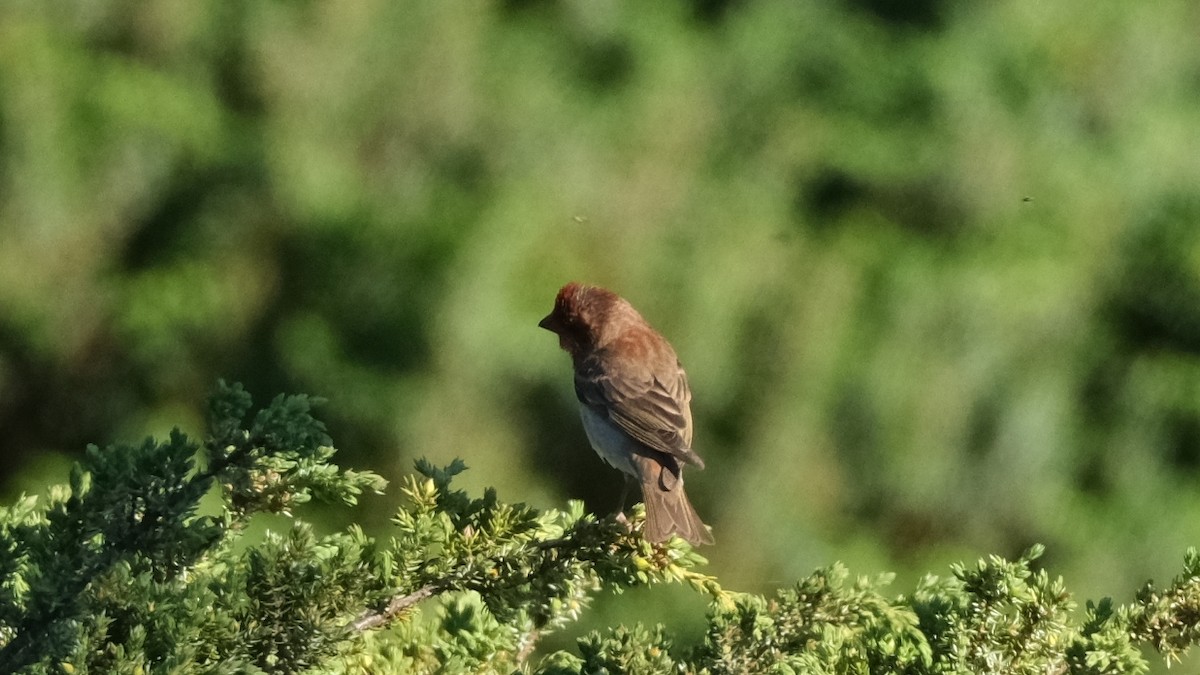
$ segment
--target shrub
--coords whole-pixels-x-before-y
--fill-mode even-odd
[[[1170,662],[1179,659],[1200,633],[1200,554],[1188,551],[1183,573],[1163,590],[1148,583],[1130,605],[1116,607],[1106,598],[1078,614],[1062,580],[1034,567],[1040,546],[1013,562],[993,557],[922,580],[912,595],[885,595],[889,577],[855,578],[836,562],[768,598],[728,591],[700,570],[705,561],[682,540],[653,546],[641,539],[641,511],[627,523],[586,514],[578,501],[555,511],[502,502],[492,489],[474,498],[451,484],[466,467],[460,460],[442,468],[421,461],[400,488],[406,498],[387,540],[371,538],[356,527],[324,537],[290,513],[293,506],[312,499],[347,504],[385,485],[378,475],[341,469],[331,462],[335,451],[307,396],[281,396],[256,412],[242,386],[221,384],[210,402],[210,436],[201,446],[176,430],[166,441],[90,449],[65,485],[0,509],[0,673],[276,673],[475,672],[594,673],[1141,673],[1149,669],[1140,647],[1153,646]],[[575,652],[537,653],[538,638],[575,620],[598,593],[679,581],[710,598],[707,633],[695,649],[675,649],[667,626],[619,626],[582,637]],[[288,516],[291,528],[253,542],[245,535],[251,519],[264,512]]]

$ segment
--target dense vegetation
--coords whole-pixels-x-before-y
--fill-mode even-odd
[[[604,284],[630,298],[676,345],[692,380],[697,445],[709,468],[689,476],[689,492],[718,538],[707,570],[729,587],[764,594],[840,559],[858,573],[896,572],[898,589],[914,589],[922,573],[991,553],[1015,560],[1036,542],[1080,597],[1099,597],[1178,575],[1179,553],[1200,542],[1200,169],[1194,140],[1200,124],[1200,5],[1190,0],[1151,3],[735,0],[647,3],[507,0],[486,5],[363,0],[353,3],[62,1],[0,3],[0,487],[8,504],[59,481],[88,443],[204,429],[204,397],[217,377],[238,378],[254,391],[310,391],[332,399],[328,421],[346,462],[400,482],[418,456],[444,467],[460,456],[472,469],[456,480],[473,495],[492,485],[509,499],[545,508],[582,498],[589,512],[609,512],[620,481],[590,454],[576,416],[565,358],[536,326],[559,284],[572,278]],[[662,603],[623,604],[604,595],[583,626],[625,623],[652,604],[690,645],[703,640],[702,602],[670,593]],[[381,537],[400,492],[391,490],[384,509],[311,511],[325,528],[357,521]]]
[[[357,528],[320,538],[290,510],[312,498],[353,504],[364,491],[380,491],[384,481],[374,474],[340,469],[329,461],[336,452],[305,396],[281,396],[257,412],[242,387],[222,385],[210,404],[210,435],[202,447],[175,431],[166,442],[90,449],[67,485],[0,511],[0,670],[7,673],[504,673],[680,673],[1013,674],[1146,672],[1140,644],[1156,647],[1170,664],[1200,636],[1200,555],[1189,549],[1184,572],[1165,590],[1146,585],[1131,605],[1116,608],[1107,597],[1073,620],[1074,603],[1061,580],[1030,568],[1041,546],[1012,563],[993,556],[973,567],[956,565],[949,577],[926,576],[910,596],[885,597],[887,578],[854,580],[840,563],[819,570],[769,598],[729,591],[696,569],[704,561],[679,539],[652,546],[641,537],[642,513],[629,522],[586,516],[577,501],[563,512],[504,503],[492,489],[475,499],[450,485],[463,463],[437,468],[422,460],[401,487],[406,503],[392,518],[391,537],[373,540]],[[615,626],[579,638],[575,649],[538,654],[539,639],[577,620],[598,592],[681,581],[710,598],[704,641],[694,649],[673,649],[669,627]],[[289,530],[246,545],[243,533],[259,513],[291,519]],[[212,494],[221,503],[215,514],[201,514],[203,499]]]

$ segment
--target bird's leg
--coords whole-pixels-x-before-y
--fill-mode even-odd
[[[622,472],[623,484],[616,512],[616,520],[621,523],[627,525],[628,521],[625,515],[624,510],[625,505],[633,478],[629,475]]]

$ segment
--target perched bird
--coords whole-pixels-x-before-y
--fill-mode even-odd
[[[538,325],[558,335],[560,347],[571,355],[574,367],[574,382],[584,428],[593,448],[605,462],[626,474],[626,489],[631,478],[641,486],[646,513],[645,537],[652,542],[661,542],[676,534],[695,545],[714,543],[711,535],[685,495],[682,464],[705,465],[692,448],[691,395],[686,375],[671,345],[625,300],[609,290],[571,282],[558,291],[553,310]]]

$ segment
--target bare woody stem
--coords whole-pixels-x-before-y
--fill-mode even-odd
[[[393,597],[383,610],[378,612],[367,611],[349,626],[354,630],[360,632],[382,626],[390,622],[407,609],[431,597],[443,592],[458,589],[459,585],[443,579],[428,584],[406,595]],[[574,543],[572,536],[567,536],[533,543],[533,548],[538,551],[546,551],[565,548]],[[527,650],[521,657],[527,657],[538,637],[537,630],[528,637],[531,643],[525,646]]]
[[[387,623],[408,608],[436,594],[441,590],[439,586],[434,584],[428,584],[409,594],[393,598],[382,612],[367,612],[351,625],[356,631],[363,631],[378,627]]]

